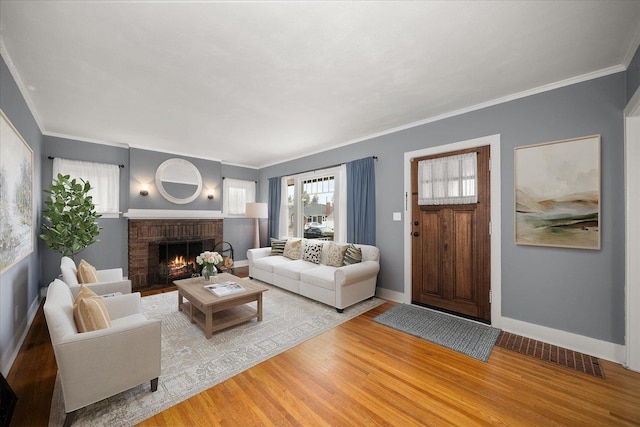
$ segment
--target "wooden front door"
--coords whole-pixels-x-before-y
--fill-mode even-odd
[[[412,159],[412,299],[413,303],[431,306],[489,322],[491,313],[490,304],[490,209],[489,146],[485,146],[448,153]],[[477,152],[477,182],[478,202],[474,204],[450,205],[418,205],[418,161],[470,152]]]

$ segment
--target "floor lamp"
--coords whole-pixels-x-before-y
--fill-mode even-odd
[[[254,218],[255,222],[254,248],[260,248],[259,229],[259,218],[268,218],[268,207],[267,203],[246,203],[246,218]]]

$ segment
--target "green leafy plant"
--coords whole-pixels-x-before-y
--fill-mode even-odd
[[[43,212],[43,221],[41,238],[45,241],[50,248],[74,259],[76,254],[88,246],[98,241],[97,237],[100,229],[96,221],[101,215],[97,214],[92,199],[88,194],[91,187],[89,181],[70,179],[69,175],[58,174],[57,178],[45,192],[52,196],[45,200],[46,207]]]

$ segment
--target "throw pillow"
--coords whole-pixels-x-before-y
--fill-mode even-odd
[[[286,239],[283,240],[271,238],[271,254],[269,255],[278,255],[282,256],[284,253],[285,245],[287,241]]]
[[[330,266],[338,267],[342,266],[345,254],[348,246],[346,245],[338,245],[332,242],[331,241],[328,248],[327,261],[327,265]]]
[[[323,244],[319,244],[307,243],[305,247],[303,256],[303,260],[318,264],[320,263],[321,255],[322,254]]]
[[[343,265],[349,265],[362,262],[362,253],[361,249],[350,243],[346,250],[343,262]]]
[[[78,282],[82,284],[83,283],[97,283],[98,281],[97,271],[95,267],[94,267],[83,259],[82,259],[78,266],[77,271]]]
[[[110,317],[102,298],[86,286],[82,285],[74,302],[73,311],[74,319],[78,332],[87,332],[107,328],[111,326]]]
[[[296,260],[300,259],[302,255],[302,239],[290,239],[286,242],[283,254],[285,257]]]

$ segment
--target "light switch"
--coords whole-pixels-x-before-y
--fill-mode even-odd
[[[401,212],[393,212],[393,221],[401,221],[402,219],[402,217]]]

